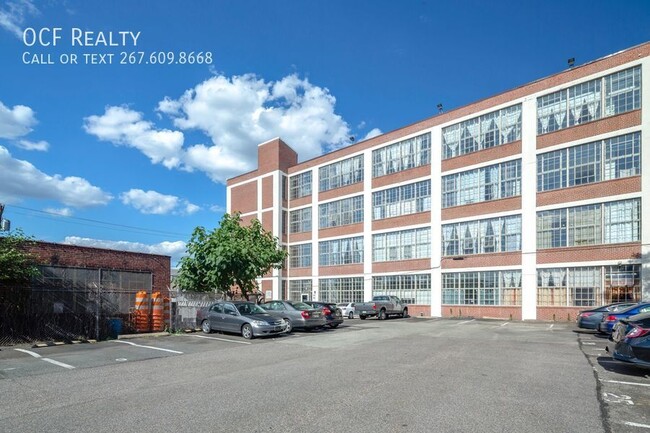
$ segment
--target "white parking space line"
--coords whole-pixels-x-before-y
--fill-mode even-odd
[[[623,381],[607,380],[602,380],[601,378],[601,382],[612,383],[630,385],[641,386],[646,387],[650,387],[650,383],[646,383],[628,382]]]
[[[642,424],[631,422],[624,422],[623,424],[630,426],[642,428],[650,429],[650,425]]]
[[[582,342],[583,345],[596,345],[596,343],[594,342]]]
[[[40,354],[28,350],[22,349],[14,349],[14,350],[28,354],[36,358],[49,363],[68,369],[74,369],[75,367],[71,365],[61,362],[47,358],[42,357]]]
[[[137,347],[145,348],[155,350],[163,351],[178,354],[183,354],[183,352],[170,349],[161,348],[152,346],[142,345],[137,344],[132,342],[129,342],[121,340],[114,340],[115,343],[122,343],[130,345]]]
[[[460,325],[468,323],[475,321],[475,319],[471,319],[471,320],[464,321],[457,324],[458,325]]]
[[[549,327],[549,330],[552,330],[554,326],[552,323]]]
[[[502,324],[501,323],[500,327],[503,327],[509,324],[511,322],[506,322]]]
[[[191,335],[192,337],[208,339],[209,339],[228,342],[242,344],[252,344],[251,342],[243,341],[232,340],[223,338],[214,337],[199,335]]]

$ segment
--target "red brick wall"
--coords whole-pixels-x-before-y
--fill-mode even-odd
[[[27,247],[26,251],[37,257],[38,264],[44,265],[113,270],[140,272],[152,272],[152,291],[161,291],[165,297],[169,294],[170,278],[170,256],[139,253],[53,243],[39,241]]]
[[[569,247],[553,249],[545,249],[537,251],[537,263],[541,264],[574,262],[603,261],[620,260],[637,259],[641,257],[641,251],[640,242],[635,243],[617,244],[598,245],[575,247]]]
[[[401,171],[372,179],[372,188],[376,188],[397,183],[398,183],[431,175],[431,164],[413,168]]]
[[[574,322],[579,311],[590,308],[588,307],[537,307],[537,320],[555,321],[564,322]]]
[[[537,148],[540,149],[551,146],[598,135],[617,130],[634,126],[641,125],[641,110],[629,112],[608,117],[584,124],[563,129],[550,133],[538,136],[537,141]]]
[[[556,190],[538,193],[536,198],[537,202],[537,206],[543,206],[555,204],[566,203],[568,197],[572,201],[577,201],[637,192],[641,192],[641,176],[633,176],[633,177],[611,180]]]
[[[325,200],[332,199],[356,193],[363,193],[363,182],[357,183],[319,193],[318,199],[321,201]],[[314,184],[312,187],[315,188]]]
[[[428,305],[408,305],[408,310],[409,316],[416,317],[430,317],[431,315],[431,307]]]
[[[483,306],[461,305],[442,305],[442,317],[461,317],[484,318],[495,318],[507,320],[521,320],[521,307],[519,306],[508,307],[504,306]]]
[[[372,273],[382,273],[400,271],[417,271],[421,270],[425,271],[431,269],[431,260],[427,258],[428,259],[418,259],[397,261],[379,262],[372,263]],[[366,254],[372,254],[372,251],[371,251]]]
[[[267,176],[262,179],[262,208],[264,209],[269,208],[273,206],[274,197],[273,180],[273,176]]]
[[[394,228],[402,228],[410,225],[427,224],[431,222],[431,211],[419,213],[378,220],[372,222],[372,230],[378,230]]]
[[[277,138],[258,146],[258,173],[262,174],[278,170],[286,172],[288,168],[297,164],[297,153],[279,138]]]
[[[353,235],[363,235],[363,223],[357,223],[353,224],[335,227],[323,229],[319,229],[319,238],[322,239],[330,237],[338,236]]]
[[[252,181],[245,184],[232,188],[231,195],[231,213],[239,212],[244,213],[252,212],[257,210],[257,181]]]
[[[359,274],[363,273],[363,264],[352,264],[350,265],[328,266],[319,267],[319,276],[323,277],[343,275]]]
[[[491,148],[482,150],[477,152],[448,159],[442,161],[442,172],[448,171],[473,165],[479,163],[502,158],[515,155],[520,154],[522,149],[522,142],[521,140]]]
[[[469,204],[442,209],[442,221],[447,220],[465,217],[476,216],[485,214],[517,210],[521,209],[521,197],[518,196],[491,201]]]
[[[515,266],[521,265],[521,252],[507,252],[503,253],[478,254],[462,256],[462,260],[455,260],[451,257],[444,257],[442,261],[442,269],[472,268],[477,267]]]

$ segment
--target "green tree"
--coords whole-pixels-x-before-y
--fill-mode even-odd
[[[218,292],[233,297],[233,287],[238,288],[244,298],[250,301],[250,295],[260,295],[256,279],[268,273],[272,268],[281,269],[288,253],[278,246],[278,239],[263,228],[259,220],[254,219],[249,226],[242,226],[239,212],[232,215],[224,214],[219,227],[210,232],[200,226],[195,229],[186,248],[187,255],[181,259],[179,273],[175,281],[182,290],[200,292]]]
[[[26,237],[20,229],[13,231],[6,235],[0,237],[0,285],[21,285],[29,282],[32,276],[37,273],[37,269],[34,264],[35,260],[34,257],[25,251],[24,247],[34,240],[30,238]]]

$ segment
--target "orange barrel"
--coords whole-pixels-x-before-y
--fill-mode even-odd
[[[171,322],[171,298],[167,297],[163,297],[163,318],[164,322],[168,329],[172,329]]]
[[[134,312],[135,314],[135,327],[137,332],[150,332],[149,308],[149,304],[148,295],[146,291],[139,291],[136,293],[135,308]]]
[[[163,300],[162,296],[160,292],[153,292],[152,295],[152,331],[164,331],[163,306]]]

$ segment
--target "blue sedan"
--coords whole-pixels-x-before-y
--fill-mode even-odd
[[[602,320],[599,325],[598,330],[599,332],[609,334],[611,333],[614,326],[618,320],[632,316],[641,313],[650,312],[650,302],[641,302],[630,307],[626,309],[616,312],[611,312],[608,314],[604,315]]]

